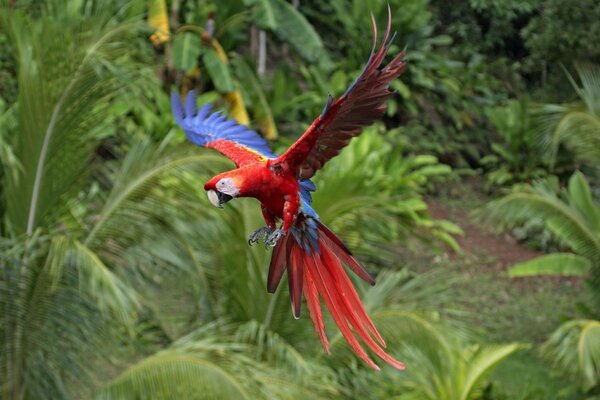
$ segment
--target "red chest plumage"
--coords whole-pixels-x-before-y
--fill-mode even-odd
[[[256,198],[270,210],[273,215],[279,218],[283,218],[283,210],[286,199],[298,196],[299,190],[299,186],[298,182],[293,175],[286,171],[281,171],[273,169],[266,163],[261,162],[248,165],[237,170],[242,178],[242,184],[240,188],[243,195]]]

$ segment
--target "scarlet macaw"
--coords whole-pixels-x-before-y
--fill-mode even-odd
[[[329,344],[326,336],[320,303],[322,299],[344,337],[359,357],[372,368],[379,370],[353,334],[351,327],[374,353],[396,368],[404,370],[404,364],[394,359],[383,350],[386,344],[367,314],[342,264],[346,265],[364,280],[374,285],[374,279],[339,238],[321,222],[311,203],[311,193],[317,189],[310,179],[327,161],[337,155],[362,129],[381,117],[386,109],[386,100],[395,93],[388,84],[400,75],[406,67],[403,51],[381,68],[382,62],[395,36],[389,39],[391,15],[388,11],[387,27],[381,46],[376,50],[377,27],[371,15],[374,39],[371,54],[362,72],[342,96],[334,100],[330,95],[323,111],[300,138],[279,157],[270,150],[267,142],[255,132],[226,118],[217,112],[210,114],[211,104],[204,105],[197,113],[195,93],[190,91],[183,108],[177,93],[172,93],[172,110],[178,124],[184,131],[189,140],[198,145],[217,150],[232,160],[238,168],[216,175],[204,185],[210,202],[218,208],[235,197],[254,197],[260,201],[263,215],[267,225],[249,235],[249,245],[264,239],[265,244],[274,246],[268,274],[267,289],[269,293],[274,293],[287,267],[293,316],[299,319],[302,291],[311,318],[325,351],[330,354]],[[277,223],[281,219],[283,224],[277,229]]]

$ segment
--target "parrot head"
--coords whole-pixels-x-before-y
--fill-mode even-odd
[[[212,205],[219,208],[222,208],[223,204],[238,196],[240,192],[239,186],[236,177],[227,175],[227,172],[214,177],[205,184],[204,188],[207,192],[208,198]]]

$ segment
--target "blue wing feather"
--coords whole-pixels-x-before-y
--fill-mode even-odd
[[[196,111],[196,97],[194,91],[190,91],[187,96],[183,108],[179,98],[179,94],[174,91],[171,95],[171,102],[173,114],[177,123],[184,131],[189,140],[199,146],[205,147],[208,143],[219,140],[227,140],[246,147],[256,152],[262,156],[273,159],[277,157],[270,148],[267,141],[261,137],[254,131],[243,125],[239,125],[236,121],[228,119],[219,112],[211,113],[212,106],[208,103]]]

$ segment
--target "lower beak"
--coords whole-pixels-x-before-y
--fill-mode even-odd
[[[216,207],[221,208],[223,204],[231,200],[233,197],[224,193],[217,191],[213,190],[209,190],[207,193],[209,201]]]

